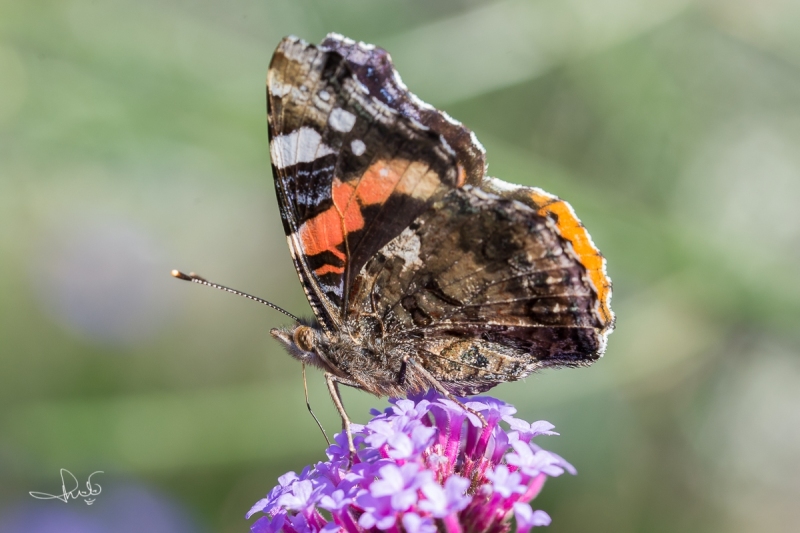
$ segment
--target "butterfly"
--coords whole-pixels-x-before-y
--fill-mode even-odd
[[[315,318],[311,321],[298,320],[290,327],[271,329],[271,333],[293,357],[324,372],[329,392],[342,418],[350,449],[354,453],[349,420],[339,393],[339,383],[381,396],[397,396],[434,388],[449,398],[480,393],[500,383],[519,380],[542,368],[587,366],[602,356],[615,321],[610,305],[612,291],[605,260],[568,203],[542,190],[510,184],[486,175],[485,151],[473,133],[450,116],[421,101],[405,87],[385,50],[331,33],[317,46],[293,37],[284,38],[273,55],[267,78],[269,145],[280,214],[293,261]]]

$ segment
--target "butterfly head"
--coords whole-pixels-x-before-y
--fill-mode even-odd
[[[287,351],[295,358],[305,363],[320,366],[320,362],[317,352],[318,348],[323,344],[323,333],[319,328],[312,325],[308,325],[299,323],[291,327],[281,328],[275,328],[270,331],[271,335],[282,344]]]

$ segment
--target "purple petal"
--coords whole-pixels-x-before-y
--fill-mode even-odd
[[[285,522],[286,516],[285,514],[279,514],[272,518],[265,516],[260,518],[250,526],[251,533],[276,533],[281,530]]]
[[[418,498],[416,490],[409,490],[407,489],[394,494],[391,497],[391,504],[393,509],[400,512],[406,511],[412,506],[417,503]]]
[[[286,487],[290,485],[295,481],[299,479],[296,473],[291,471],[279,477],[278,481],[281,487]]]
[[[270,514],[274,514],[275,507],[278,507],[277,501],[282,495],[290,490],[289,486],[297,477],[294,472],[290,472],[279,478],[279,485],[273,488],[267,496],[267,497],[260,500],[250,509],[246,515],[247,520],[254,514],[258,512],[262,512]]]
[[[340,510],[352,502],[352,498],[346,496],[345,492],[339,489],[334,491],[332,494],[322,496],[319,501],[318,505],[322,508],[329,511]]]
[[[490,471],[486,473],[486,477],[492,482],[492,489],[506,499],[514,493],[523,493],[526,487],[521,482],[521,475],[517,472],[510,473],[508,466],[500,464],[496,467],[494,471]]]
[[[359,517],[358,521],[358,525],[367,530],[372,529],[376,525],[377,521],[375,517],[370,513],[364,513]]]
[[[544,420],[540,420],[530,424],[530,431],[536,435],[559,435],[559,433],[552,431],[550,431],[556,427],[554,425]]]
[[[421,489],[426,499],[420,501],[419,506],[421,510],[431,513],[435,517],[440,518],[448,515],[447,500],[447,496],[443,487],[437,483],[433,482],[422,487]]]
[[[469,408],[479,412],[486,417],[495,414],[498,420],[504,417],[509,417],[515,413],[516,413],[516,408],[500,400],[489,397],[475,397],[470,401],[464,404]]]
[[[512,445],[516,453],[509,453],[506,458],[508,464],[519,467],[522,472],[529,476],[535,476],[542,472],[552,477],[555,477],[563,474],[565,467],[574,468],[568,463],[555,454],[541,449],[534,451],[530,445],[521,440],[512,442]]]
[[[376,420],[367,424],[367,429],[372,432],[364,439],[367,444],[373,447],[377,448],[383,445],[391,437],[395,435],[396,431],[392,424],[384,420]]]
[[[412,430],[411,436],[415,449],[421,450],[429,446],[437,431],[433,428],[422,425],[418,425]]]
[[[437,529],[433,520],[429,518],[423,518],[415,513],[406,513],[401,520],[404,528],[407,533],[436,533]]]
[[[391,448],[388,452],[389,457],[396,459],[406,459],[411,457],[414,453],[414,444],[412,440],[409,436],[402,433],[397,433],[388,438],[387,442]]]
[[[552,452],[547,452],[552,456],[557,459],[558,463],[557,464],[563,468],[568,472],[573,475],[577,475],[577,471],[574,466],[557,454]]]
[[[517,533],[528,533],[532,527],[543,526],[547,526],[551,524],[551,519],[547,513],[541,510],[533,511],[529,505],[524,503],[515,503],[513,507],[517,523]]]
[[[358,524],[367,529],[374,527],[381,529],[385,529],[392,526],[396,521],[396,513],[390,502],[390,497],[375,498],[369,494],[365,494],[357,499],[357,504],[366,511],[359,517]]]
[[[313,488],[311,480],[304,480],[293,483],[291,493],[283,494],[278,500],[279,505],[284,506],[288,509],[297,511],[304,510],[313,505]]]
[[[290,523],[292,528],[298,533],[315,533],[308,521],[306,517],[302,514],[298,514],[294,515],[289,515],[288,520]]]
[[[519,439],[527,442],[539,435],[558,435],[557,432],[551,431],[555,426],[544,420],[537,421],[533,423],[529,423],[523,420],[508,416],[503,418],[509,425],[512,431],[516,432]]]
[[[271,498],[267,497],[260,500],[253,505],[244,518],[248,519],[256,513],[264,511],[268,507],[274,502]]]
[[[416,407],[416,403],[411,400],[405,399],[398,399],[395,403],[393,409],[394,413],[399,416],[404,415],[411,413],[415,413],[414,408]]]
[[[403,476],[399,467],[393,464],[388,464],[380,469],[379,474],[382,478],[373,482],[370,486],[370,493],[375,497],[389,496],[398,491],[402,490],[404,486]]]
[[[448,506],[451,510],[451,512],[456,512],[465,508],[470,502],[473,499],[465,493],[469,487],[470,481],[459,476],[452,476],[445,481],[444,487],[447,498]]]
[[[419,506],[421,510],[431,513],[435,518],[441,518],[464,509],[470,502],[472,498],[464,494],[470,484],[469,480],[456,476],[452,476],[445,481],[444,487],[433,481],[422,486],[421,490],[427,499],[420,501]]]
[[[490,453],[489,458],[491,462],[496,464],[500,462],[509,448],[510,440],[509,435],[498,426],[494,430],[494,437],[492,441],[492,449],[488,450]]]

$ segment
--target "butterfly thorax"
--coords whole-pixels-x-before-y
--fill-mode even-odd
[[[290,328],[273,329],[271,333],[293,357],[302,362],[332,373],[366,391],[381,396],[394,396],[425,389],[424,381],[408,371],[404,359],[408,352],[403,345],[385,344],[375,337],[356,338],[345,332],[335,332],[328,334],[319,326],[309,326],[301,324]]]

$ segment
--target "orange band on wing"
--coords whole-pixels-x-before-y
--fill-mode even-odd
[[[312,256],[326,252],[331,253],[343,261],[347,260],[345,254],[338,248],[344,241],[345,234],[363,228],[364,222],[358,204],[350,201],[353,195],[354,190],[352,186],[337,179],[333,179],[332,194],[334,206],[306,221],[298,230],[305,255]]]
[[[538,214],[545,216],[552,214],[561,236],[570,242],[580,262],[586,270],[590,280],[596,291],[599,301],[599,311],[604,321],[609,325],[613,322],[613,314],[610,308],[611,282],[605,271],[605,260],[594,244],[588,232],[577,217],[572,208],[568,203],[539,189],[535,189],[530,193],[534,203],[539,207]]]
[[[387,200],[403,176],[409,165],[408,160],[398,159],[388,161],[380,160],[372,164],[367,170],[357,184],[357,189],[356,194],[361,204],[366,205],[382,204]]]
[[[337,247],[343,242],[341,218],[334,208],[330,208],[304,223],[299,229],[299,234],[305,255],[312,256],[325,252],[329,252],[344,260],[345,256]]]
[[[329,273],[342,274],[344,273],[344,266],[337,266],[329,264],[326,264],[313,271],[319,277]]]
[[[344,240],[344,235],[362,229],[364,225],[364,220],[359,206],[357,202],[352,201],[355,191],[353,186],[348,183],[341,182],[338,178],[334,178],[332,186],[332,196],[335,210],[340,217],[339,228],[340,239],[337,244],[341,244]]]
[[[416,197],[429,197],[440,184],[438,175],[425,164],[397,158],[390,160],[379,160],[372,164],[358,181],[344,182],[337,178],[333,180],[331,190],[333,206],[305,222],[298,231],[305,255],[312,256],[328,252],[344,262],[347,258],[340,248],[348,234],[362,229],[365,223],[362,213],[363,206],[384,204],[393,193],[404,194]],[[314,270],[317,276],[333,273],[344,274],[344,266],[326,264]]]

